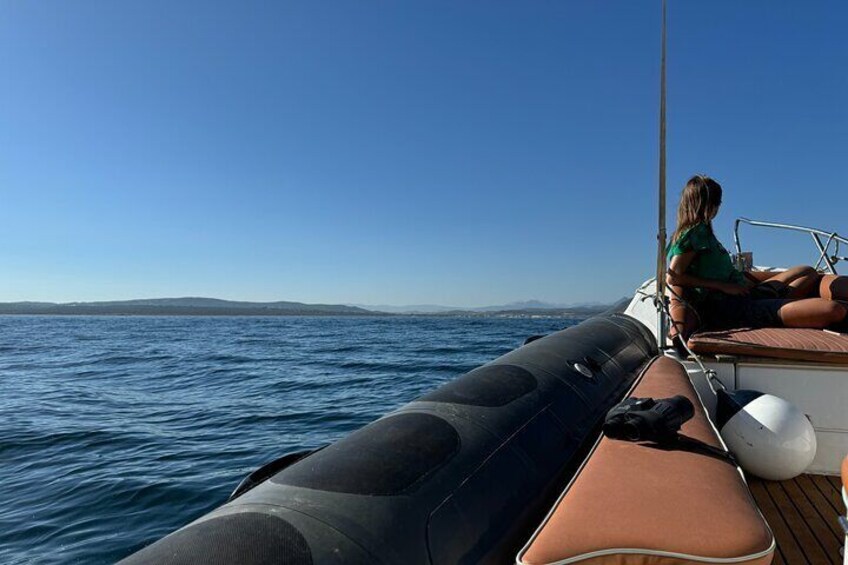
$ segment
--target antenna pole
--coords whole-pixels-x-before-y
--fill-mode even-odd
[[[661,52],[659,147],[659,183],[657,251],[656,290],[656,301],[658,313],[658,323],[657,334],[660,349],[666,346],[667,328],[666,310],[663,306],[665,298],[665,286],[666,264],[665,251],[667,239],[666,222],[666,41],[666,24],[667,0],[662,0],[662,29]]]

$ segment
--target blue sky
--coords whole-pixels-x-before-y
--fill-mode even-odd
[[[0,9],[0,301],[29,300],[69,301],[188,295],[240,299],[343,303],[484,305],[533,298],[559,302],[609,301],[631,293],[654,270],[660,1],[456,2],[103,2],[4,2]],[[678,1],[669,3],[669,216],[672,221],[679,191],[692,172],[710,173],[725,186],[725,204],[715,229],[729,247],[733,219],[739,215],[848,230],[845,160],[848,149],[848,41],[848,6],[844,2]],[[792,264],[812,261],[812,246],[802,237],[770,237],[750,231],[745,233],[758,263]]]

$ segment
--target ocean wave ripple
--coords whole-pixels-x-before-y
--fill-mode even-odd
[[[222,504],[239,481],[255,468],[287,452],[313,448],[329,443],[441,384],[520,345],[526,336],[559,330],[576,321],[551,318],[531,319],[411,317],[374,318],[314,317],[268,318],[80,317],[0,316],[0,513],[0,563],[113,563]]]

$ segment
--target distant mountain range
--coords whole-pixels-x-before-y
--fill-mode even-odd
[[[443,316],[460,315],[483,316],[530,316],[539,315],[583,317],[599,313],[618,306],[594,303],[568,305],[547,303],[535,300],[516,302],[504,305],[473,308],[462,308],[433,305],[398,306],[380,306],[313,304],[286,301],[268,302],[233,301],[198,297],[185,297],[112,301],[58,303],[42,302],[22,302],[0,303],[0,314],[41,315],[146,315],[245,316],[290,316],[294,315],[313,316],[323,315],[340,316],[409,315],[413,314]]]
[[[353,304],[349,305],[375,311],[399,314],[438,314],[452,312],[496,312],[541,310],[545,311],[568,310],[584,310],[603,311],[611,305],[597,302],[563,304],[559,303],[550,303],[532,299],[525,301],[519,301],[501,305],[474,307],[456,307],[437,305],[416,305],[400,306]]]
[[[259,315],[265,316],[286,315],[374,315],[379,313],[356,307],[341,305],[311,304],[284,301],[272,302],[255,302],[233,301],[210,298],[188,297],[182,298],[141,299],[120,301],[84,302],[60,303],[30,302],[0,303],[0,314],[99,315]]]

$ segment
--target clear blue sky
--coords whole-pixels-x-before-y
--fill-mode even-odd
[[[656,1],[447,2],[197,2],[103,1],[3,2],[0,16],[0,300],[86,300],[195,295],[237,299],[345,303],[482,305],[532,298],[561,302],[612,300],[631,293],[653,271],[655,246],[660,2]],[[715,228],[729,246],[732,220],[739,215],[817,225],[848,232],[848,40],[848,5],[843,1],[813,2],[671,0],[669,18],[669,215],[672,222],[681,185],[692,172],[710,173],[725,186],[725,204]],[[809,263],[813,257],[807,239],[750,237],[757,263]]]

